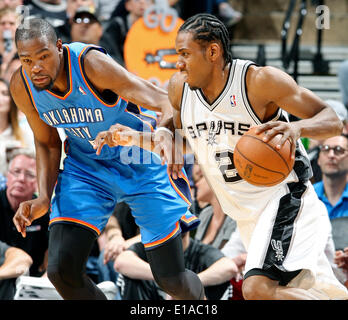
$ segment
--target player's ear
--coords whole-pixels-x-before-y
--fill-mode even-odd
[[[62,44],[62,40],[59,38],[56,43],[56,45],[58,49],[59,52],[62,52],[63,48]]]
[[[221,54],[221,49],[218,43],[213,42],[213,43],[210,44],[208,50],[209,58],[211,61],[215,61]]]

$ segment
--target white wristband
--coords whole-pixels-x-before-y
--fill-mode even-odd
[[[158,132],[162,131],[166,132],[170,134],[173,139],[174,135],[172,131],[165,127],[158,127],[157,129],[156,127],[155,133],[155,137],[158,133]]]

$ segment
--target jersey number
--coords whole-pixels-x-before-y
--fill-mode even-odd
[[[234,182],[238,181],[242,179],[237,172],[237,171],[234,164],[233,157],[233,152],[229,150],[226,151],[216,152],[215,156],[215,160],[218,162],[219,168],[222,174],[224,179],[226,183]]]

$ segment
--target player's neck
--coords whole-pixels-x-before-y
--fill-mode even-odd
[[[202,86],[202,90],[208,102],[211,103],[216,100],[217,97],[221,94],[224,89],[229,76],[229,72],[231,64],[227,64],[221,71],[221,68],[215,68],[212,73],[212,74],[208,83],[204,88]]]
[[[64,92],[67,90],[68,84],[67,74],[66,70],[64,54],[61,54],[60,57],[60,68],[56,79],[54,82],[52,89],[55,91],[60,92]]]

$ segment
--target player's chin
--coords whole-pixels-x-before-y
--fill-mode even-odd
[[[49,81],[42,83],[41,82],[39,83],[33,81],[33,84],[36,90],[40,91],[47,90],[51,89],[53,84],[52,81]]]

